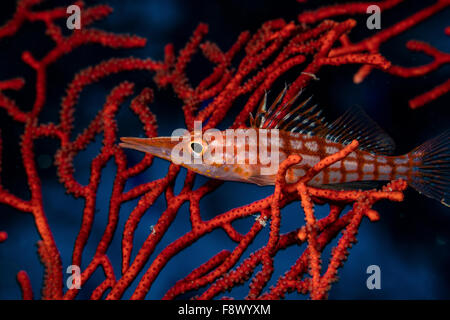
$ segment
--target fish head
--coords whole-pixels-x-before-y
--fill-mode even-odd
[[[186,132],[181,136],[146,138],[131,138],[127,137],[121,138],[122,142],[120,146],[125,148],[129,148],[152,154],[157,157],[168,160],[175,164],[180,165],[199,174],[213,178],[228,181],[236,181],[252,183],[260,185],[264,185],[273,184],[278,165],[275,166],[270,174],[260,174],[272,164],[262,166],[258,152],[260,147],[256,140],[249,144],[249,139],[239,139],[234,136],[231,140],[228,132],[216,130],[210,130],[202,134],[191,132]]]
[[[183,136],[160,137],[148,138],[122,137],[119,145],[124,148],[132,149],[151,154],[156,157],[161,158],[182,166],[190,170],[202,175],[217,179],[229,181],[246,181],[254,169],[252,165],[243,163],[244,164],[237,164],[234,154],[230,156],[226,152],[225,140],[219,138],[206,140],[198,137],[193,133]],[[219,133],[222,137],[222,133]]]

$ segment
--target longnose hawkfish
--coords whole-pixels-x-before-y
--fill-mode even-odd
[[[310,107],[310,97],[294,107],[300,93],[285,104],[281,103],[286,91],[286,87],[267,109],[267,93],[262,101],[254,118],[250,113],[250,127],[244,130],[215,131],[211,134],[194,132],[188,132],[183,136],[144,138],[123,137],[120,146],[145,152],[181,165],[202,175],[227,181],[237,181],[265,185],[274,185],[278,164],[292,154],[299,154],[302,158],[301,162],[287,170],[286,181],[291,184],[304,176],[308,170],[322,159],[339,151],[355,139],[359,142],[358,149],[351,153],[345,158],[324,169],[309,182],[310,185],[330,189],[365,189],[374,187],[374,183],[402,178],[419,192],[444,204],[449,207],[450,173],[450,130],[428,141],[406,154],[392,157],[395,146],[393,141],[361,108],[352,108],[333,122],[327,123],[321,115],[321,110],[315,105]],[[206,154],[213,155],[214,161],[201,161]],[[183,161],[174,161],[174,153],[182,157]],[[243,134],[244,138],[240,139],[238,134]],[[252,158],[252,152],[257,154]]]

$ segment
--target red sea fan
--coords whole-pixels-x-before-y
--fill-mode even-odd
[[[249,96],[231,127],[242,127],[267,90],[289,70],[301,66],[303,71],[292,83],[284,99],[289,100],[319,74],[322,67],[355,64],[363,65],[353,79],[359,83],[375,68],[400,77],[423,76],[450,61],[449,55],[418,41],[408,42],[409,50],[422,51],[435,59],[430,64],[412,69],[393,65],[378,52],[380,44],[445,8],[450,2],[441,0],[393,26],[357,43],[351,43],[348,36],[357,23],[352,18],[339,22],[327,19],[365,13],[366,3],[354,3],[331,6],[300,14],[297,23],[279,19],[265,22],[254,34],[247,31],[241,33],[234,44],[226,51],[204,39],[208,31],[208,25],[200,24],[185,47],[176,54],[173,45],[166,45],[164,61],[135,58],[116,58],[104,61],[80,71],[69,84],[61,103],[59,123],[40,123],[39,117],[46,106],[48,67],[64,55],[82,46],[94,43],[113,48],[133,48],[145,46],[146,40],[136,36],[118,35],[88,27],[92,23],[109,15],[112,9],[102,5],[90,7],[79,1],[75,3],[82,8],[83,28],[65,36],[57,22],[67,18],[66,7],[61,7],[40,11],[34,8],[43,0],[20,0],[13,18],[0,29],[0,42],[15,36],[25,22],[45,23],[46,33],[54,42],[54,48],[38,61],[31,52],[23,51],[21,60],[36,72],[35,100],[31,111],[25,111],[7,96],[10,90],[20,91],[25,82],[21,79],[1,79],[0,84],[0,105],[14,122],[22,126],[21,154],[31,196],[29,200],[22,199],[0,186],[0,203],[33,216],[37,230],[42,240],[38,243],[38,252],[45,269],[42,299],[75,299],[80,289],[64,290],[63,275],[64,266],[42,203],[42,189],[34,152],[36,140],[46,137],[60,142],[54,161],[61,183],[68,194],[85,200],[82,222],[72,253],[72,265],[79,266],[95,219],[96,197],[103,167],[112,159],[118,167],[109,204],[108,221],[93,258],[81,272],[81,288],[99,267],[104,271],[104,281],[92,291],[91,299],[120,299],[131,284],[138,283],[131,299],[144,299],[155,280],[170,259],[213,230],[223,229],[236,246],[232,251],[223,250],[175,284],[162,298],[172,299],[184,293],[207,286],[199,299],[211,299],[224,291],[251,279],[248,299],[278,299],[295,290],[314,299],[325,298],[356,237],[362,219],[379,220],[379,214],[371,208],[378,200],[402,201],[406,182],[395,180],[379,191],[329,191],[306,186],[307,181],[324,168],[345,157],[357,147],[357,140],[340,152],[323,160],[308,172],[305,179],[295,185],[287,185],[283,177],[287,169],[301,160],[299,156],[291,156],[281,164],[273,194],[256,202],[230,210],[205,221],[200,216],[200,200],[222,184],[212,179],[197,189],[193,189],[195,174],[188,171],[181,193],[175,194],[174,183],[180,168],[172,163],[165,177],[139,185],[128,191],[124,191],[127,180],[143,172],[152,165],[152,156],[147,155],[136,165],[129,167],[124,151],[117,146],[117,112],[126,99],[134,95],[132,80],[122,82],[110,92],[103,107],[85,130],[72,140],[75,112],[80,94],[87,86],[124,71],[139,70],[151,72],[157,85],[162,88],[170,86],[182,102],[186,126],[192,130],[194,120],[202,120],[206,128],[214,128],[224,119],[235,102],[241,96]],[[137,278],[184,203],[189,203],[191,230],[165,247],[153,260],[142,277]],[[167,206],[133,260],[131,255],[135,231],[144,214],[164,194]],[[149,108],[153,100],[153,91],[147,87],[133,98],[129,108],[139,119],[146,137],[156,136],[156,120]],[[101,132],[103,136],[102,147],[91,164],[89,184],[83,185],[74,178],[74,159]],[[277,280],[276,285],[263,291],[273,274],[275,257],[278,251],[304,242],[308,244],[293,266]],[[305,226],[285,234],[280,234],[281,208],[297,200],[304,211]],[[190,83],[185,70],[198,50],[214,65],[213,71],[194,88]],[[106,253],[116,232],[122,233],[122,270],[115,270]],[[417,108],[447,92],[449,81],[411,100],[411,108]],[[253,240],[267,224],[270,229],[268,242],[242,262],[238,262]],[[139,199],[137,206],[128,214],[124,230],[117,229],[119,212],[123,204],[133,199]],[[231,222],[257,214],[254,224],[245,235],[233,229]],[[26,270],[16,274],[25,299],[33,299],[33,291]],[[327,265],[322,266],[321,255],[326,246],[342,233]],[[320,220],[314,216],[314,206],[329,203],[330,213]],[[401,2],[391,0],[378,3],[383,10],[391,9]],[[7,241],[7,232],[0,232],[0,241]],[[243,56],[234,69],[238,54],[243,52]],[[346,206],[353,207],[346,214],[341,213]],[[0,138],[0,152],[4,153]]]

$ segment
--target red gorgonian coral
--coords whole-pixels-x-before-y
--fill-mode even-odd
[[[124,187],[128,179],[143,172],[152,165],[152,156],[147,155],[136,165],[129,168],[124,151],[117,146],[117,111],[126,98],[133,96],[133,82],[125,81],[116,86],[106,99],[104,106],[84,131],[72,140],[73,118],[80,93],[88,86],[114,74],[132,70],[142,70],[154,73],[154,81],[161,88],[171,86],[177,97],[182,100],[186,126],[192,130],[194,120],[202,120],[206,129],[216,127],[225,117],[238,97],[250,96],[234,120],[232,127],[243,127],[264,94],[286,72],[298,66],[303,70],[289,88],[284,99],[288,101],[301,89],[305,87],[324,66],[340,66],[346,64],[362,64],[353,81],[360,82],[375,68],[400,77],[423,76],[450,61],[450,55],[419,41],[408,41],[408,49],[426,53],[435,59],[427,65],[407,68],[393,65],[378,52],[381,44],[450,5],[450,1],[440,0],[400,22],[356,43],[350,41],[349,34],[357,23],[352,18],[339,22],[327,19],[356,14],[365,14],[368,3],[338,4],[299,14],[297,24],[279,19],[266,22],[253,34],[247,31],[241,33],[235,43],[225,52],[212,42],[204,41],[209,26],[200,23],[185,47],[176,54],[173,45],[166,45],[164,61],[136,58],[117,58],[104,61],[80,71],[72,80],[61,103],[59,123],[40,123],[38,119],[46,105],[48,67],[63,56],[81,46],[94,43],[113,48],[133,48],[145,46],[146,40],[136,36],[118,35],[88,27],[92,23],[109,15],[112,9],[103,5],[88,7],[81,0],[74,3],[82,8],[83,28],[65,36],[56,21],[67,19],[66,7],[62,7],[41,11],[34,8],[44,0],[20,0],[13,18],[0,28],[0,41],[16,35],[24,22],[45,23],[47,34],[54,42],[54,48],[38,61],[29,51],[22,51],[22,61],[36,72],[35,100],[31,111],[24,111],[7,94],[8,90],[21,90],[24,84],[22,79],[1,79],[0,84],[0,105],[12,120],[22,125],[21,154],[31,196],[28,200],[19,198],[0,185],[0,203],[32,215],[41,240],[38,245],[38,252],[45,269],[42,299],[74,299],[80,289],[64,290],[62,261],[43,207],[41,181],[37,171],[35,155],[35,141],[44,137],[55,139],[61,144],[54,158],[60,180],[68,194],[85,201],[81,227],[76,239],[72,255],[72,265],[81,265],[81,257],[92,229],[102,168],[112,159],[118,167],[109,204],[108,221],[93,258],[81,272],[81,288],[100,266],[106,278],[92,293],[91,299],[120,299],[132,282],[138,282],[131,299],[144,299],[158,275],[172,257],[215,229],[223,229],[237,245],[233,251],[223,250],[175,284],[162,298],[172,299],[186,292],[208,286],[198,299],[209,299],[251,278],[248,299],[277,299],[294,290],[316,299],[325,298],[356,237],[359,226],[365,215],[372,221],[380,219],[372,205],[380,200],[402,201],[405,181],[394,181],[378,191],[331,191],[309,187],[307,182],[324,168],[345,157],[359,145],[356,140],[340,152],[320,162],[296,185],[288,185],[284,180],[286,169],[302,160],[294,154],[280,165],[276,186],[272,195],[250,204],[227,211],[207,221],[201,219],[199,201],[222,184],[214,179],[193,190],[195,174],[188,171],[181,193],[174,193],[174,183],[180,168],[172,164],[164,178],[145,183],[125,192]],[[184,203],[189,203],[191,231],[176,239],[159,253],[139,281],[139,274]],[[133,260],[131,255],[135,231],[143,214],[164,194],[167,206]],[[99,134],[103,134],[103,146],[91,164],[89,184],[83,186],[74,177],[74,158]],[[129,107],[139,119],[147,137],[156,136],[156,120],[149,107],[153,99],[153,90],[146,88],[136,95]],[[308,246],[289,270],[279,278],[275,286],[263,291],[273,273],[274,259],[278,251],[306,242]],[[305,226],[285,234],[280,234],[281,209],[289,203],[299,200],[305,214]],[[185,69],[198,49],[215,67],[194,89],[188,81]],[[116,231],[122,234],[122,269],[114,270],[106,252]],[[448,81],[410,100],[410,108],[417,108],[449,91],[450,85]],[[240,257],[268,222],[270,229],[268,243],[238,265]],[[133,199],[139,199],[137,206],[129,213],[123,230],[116,229],[121,205]],[[232,221],[259,214],[248,234],[241,234],[233,228]],[[341,231],[341,236],[326,268],[322,270],[321,252]],[[26,271],[20,271],[17,276],[25,299],[33,299],[33,291]],[[314,206],[327,203],[330,207],[329,214],[320,220],[314,216]],[[388,0],[377,3],[384,10],[394,8],[401,0]],[[231,64],[242,50],[245,54],[235,69]],[[0,242],[7,241],[7,232],[1,231]],[[345,214],[340,214],[349,204],[353,208]],[[202,103],[212,100],[201,110]],[[0,153],[4,152],[0,137]],[[263,269],[254,272],[260,264]]]

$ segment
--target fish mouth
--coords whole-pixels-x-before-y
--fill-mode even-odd
[[[119,143],[119,147],[125,148],[132,149],[144,152],[148,152],[147,151],[149,145],[146,141],[148,139],[143,138],[125,137],[121,137],[120,140],[123,142]]]
[[[123,142],[119,143],[120,147],[139,151],[151,154],[158,157],[168,160],[171,160],[171,152],[172,148],[177,142],[172,142],[171,137],[140,138],[130,137],[121,137],[120,140]]]

